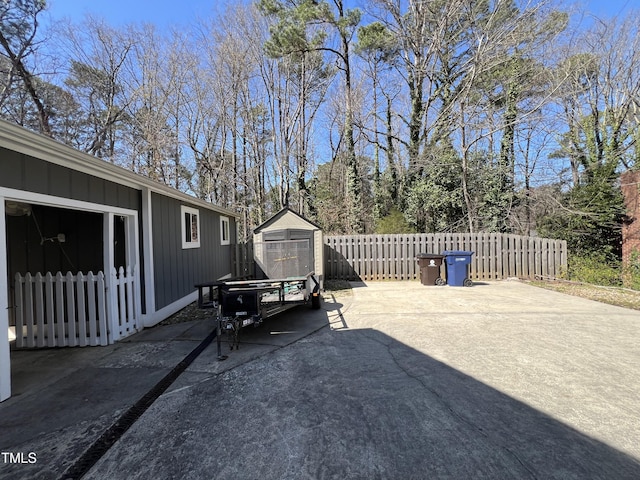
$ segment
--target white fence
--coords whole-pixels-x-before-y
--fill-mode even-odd
[[[140,301],[135,297],[139,294],[136,289],[134,284],[136,276],[134,272],[128,266],[126,270],[121,266],[116,274],[116,269],[112,269],[111,276],[111,283],[115,291],[115,295],[111,295],[110,299],[113,303],[112,310],[114,313],[112,319],[113,330],[111,333],[112,341],[116,341],[120,339],[128,336],[138,331],[138,326],[140,315]]]
[[[50,273],[32,275],[28,273],[23,276],[18,273],[15,278],[15,309],[16,348],[23,348],[87,346],[107,345],[136,331],[140,311],[136,306],[134,282],[135,276],[129,269],[125,272],[122,266],[117,273],[114,268],[111,273],[111,283],[114,289],[115,295],[108,296],[107,280],[102,272],[84,274],[80,272],[75,275],[70,272],[64,275],[60,272],[54,275]]]

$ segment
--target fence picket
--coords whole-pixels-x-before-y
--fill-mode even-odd
[[[127,280],[125,284],[127,313],[126,320],[127,320],[125,332],[128,334],[133,333],[133,329],[135,325],[134,318],[134,313],[133,282],[129,280],[133,278],[131,268],[127,265],[126,274],[126,278]]]
[[[88,343],[92,346],[98,345],[98,334],[97,329],[98,321],[96,313],[96,279],[92,271],[87,273],[86,280],[86,286],[87,302],[89,322]]]
[[[100,337],[99,343],[104,346],[107,345],[109,341],[108,336],[107,322],[106,305],[106,301],[104,293],[106,291],[105,286],[105,278],[104,273],[100,271],[97,277],[97,309],[99,333]]]
[[[75,305],[75,294],[73,286],[73,276],[71,272],[67,272],[65,279],[66,279],[67,312],[68,336],[69,346],[77,346],[78,344],[76,329],[76,319],[75,308],[69,307]]]
[[[57,328],[57,333],[58,341],[57,339],[58,346],[67,346],[68,343],[64,310],[64,278],[61,272],[57,272],[55,284],[55,296],[56,300],[55,317],[58,329]]]
[[[54,280],[51,273],[47,272],[45,276],[45,314],[47,321],[47,347],[57,347],[55,316],[54,307],[54,294],[53,290],[54,286]]]
[[[36,319],[36,327],[34,331],[36,344],[37,347],[43,347],[46,345],[45,340],[44,304],[43,300],[44,296],[43,287],[43,276],[39,271],[35,276],[35,280],[34,284],[35,290],[35,295],[34,299],[35,303]]]
[[[34,310],[33,287],[33,277],[29,272],[25,276],[25,299],[26,307],[25,311],[26,331],[27,337],[26,344],[27,348],[35,348],[34,323]]]
[[[82,347],[87,346],[87,328],[85,312],[85,281],[84,276],[80,271],[76,277],[76,295],[78,308],[77,312],[78,328],[78,344]]]

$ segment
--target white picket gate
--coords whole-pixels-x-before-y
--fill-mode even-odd
[[[112,308],[113,313],[112,320],[113,328],[111,334],[113,341],[126,337],[138,331],[138,324],[141,313],[139,307],[140,303],[136,297],[138,294],[135,287],[135,270],[132,271],[128,266],[126,270],[122,267],[119,267],[118,271],[114,268],[111,273],[112,279],[112,284],[116,294],[109,297],[113,301]]]
[[[54,275],[50,273],[33,275],[29,273],[23,276],[18,273],[15,277],[15,310],[16,348],[69,347],[106,345],[135,332],[140,314],[134,288],[135,274],[129,269],[125,270],[121,267],[117,273],[115,269],[111,272],[114,295],[108,295],[108,283],[103,272],[84,274],[80,271],[75,275],[70,272],[64,275],[60,272]]]

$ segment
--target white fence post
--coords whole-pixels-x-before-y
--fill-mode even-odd
[[[34,335],[34,317],[33,284],[32,275],[28,272],[25,276],[24,290],[26,307],[25,310],[25,318],[27,333],[26,346],[29,348],[35,348]],[[27,318],[30,321],[26,322]]]
[[[15,324],[16,346],[18,348],[24,348],[24,311],[22,307],[23,303],[24,280],[20,274],[16,272],[15,279],[15,287],[14,298],[16,307],[15,312],[15,318],[16,326]]]
[[[107,292],[104,273],[100,271],[97,277],[97,312],[99,320],[98,324],[100,335],[100,345],[104,346],[109,344],[107,307],[106,304],[107,302],[105,296],[108,297]]]
[[[107,283],[106,287],[107,293],[107,302],[106,302],[108,322],[109,332],[109,343],[112,343],[120,339],[119,328],[118,296],[117,272],[115,268],[111,267],[108,277],[104,277]]]

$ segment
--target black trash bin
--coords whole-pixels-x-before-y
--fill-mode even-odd
[[[444,285],[447,283],[441,278],[440,271],[444,256],[436,254],[420,253],[416,257],[420,270],[420,278],[423,285]]]

